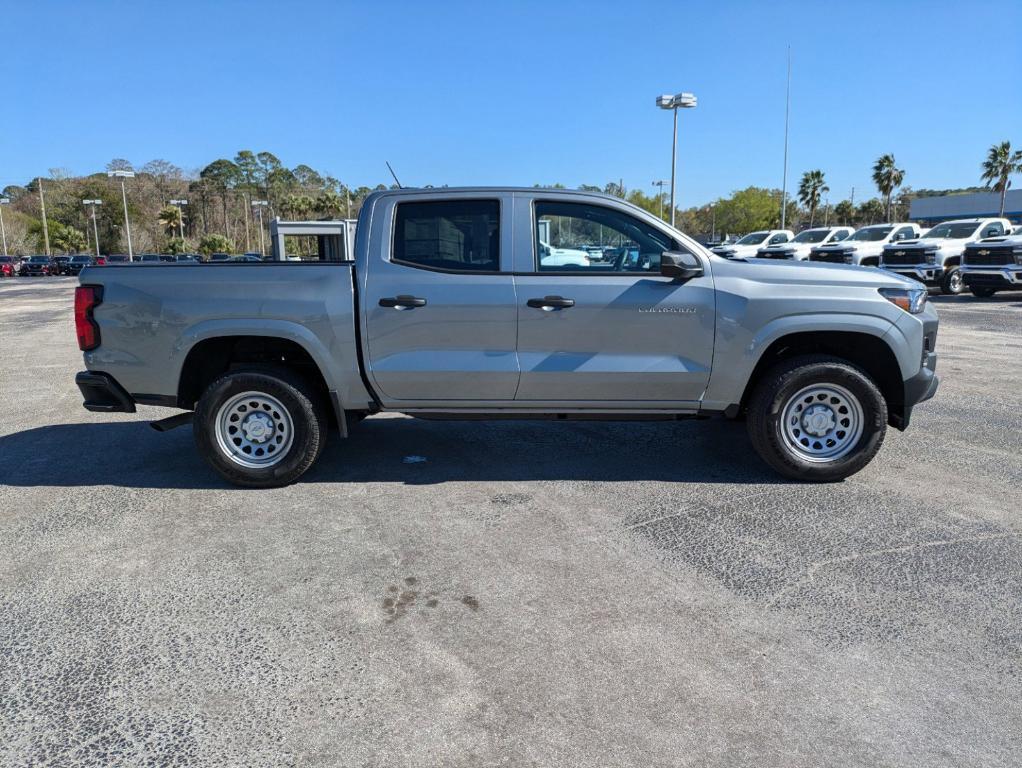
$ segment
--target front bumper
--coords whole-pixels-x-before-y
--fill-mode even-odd
[[[110,375],[102,372],[84,371],[78,373],[74,379],[84,398],[83,407],[90,411],[99,412],[121,412],[132,413],[136,411],[135,402],[123,387]]]
[[[970,287],[988,287],[992,288],[1022,290],[1022,266],[1017,265],[1001,267],[979,267],[965,266],[960,269],[964,283]]]
[[[925,264],[909,266],[905,265],[890,265],[884,264],[882,268],[889,271],[918,281],[928,285],[939,283],[945,273],[944,267],[937,264]]]

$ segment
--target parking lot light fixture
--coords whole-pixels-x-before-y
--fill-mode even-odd
[[[96,206],[101,205],[103,201],[100,199],[86,199],[82,201],[84,205],[91,206],[91,216],[93,225],[97,260],[100,256],[100,249],[98,237],[98,229],[96,215]]]
[[[678,109],[689,109],[697,107],[697,98],[693,93],[685,92],[673,95],[668,94],[657,96],[656,101],[657,106],[662,109],[669,109],[673,111],[673,126],[671,184],[670,204],[671,210],[671,226],[675,226],[676,213],[675,206],[677,137]]]
[[[251,206],[256,209],[259,224],[260,246],[260,255],[265,255],[264,248],[263,215],[262,214],[263,208],[269,205],[267,200],[251,200]]]
[[[184,199],[169,199],[169,204],[177,206],[179,211],[179,219],[180,237],[184,242],[183,219],[184,214],[183,211],[183,206],[187,205],[188,201]]]
[[[10,204],[10,198],[4,197],[0,199],[0,237],[2,240],[3,256],[8,256],[7,249],[6,234],[3,219],[2,206]]]
[[[651,185],[659,188],[658,196],[660,205],[660,219],[663,220],[663,188],[665,184],[670,183],[666,180],[656,180],[652,182],[651,181]]]
[[[120,179],[123,205],[124,209],[125,225],[128,249],[129,261],[133,261],[133,255],[130,226],[124,179],[135,177],[135,173],[130,170],[114,170],[107,173],[108,177]]]

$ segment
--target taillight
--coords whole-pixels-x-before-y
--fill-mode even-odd
[[[93,316],[93,310],[102,302],[102,286],[78,286],[75,291],[75,323],[78,345],[82,351],[92,350],[100,345],[100,332]]]

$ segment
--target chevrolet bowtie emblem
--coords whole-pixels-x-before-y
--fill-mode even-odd
[[[988,256],[990,253],[990,251],[985,249],[984,250],[980,250],[978,251],[978,255],[983,256]]]
[[[905,254],[905,252],[903,251],[899,251],[894,253],[894,255],[899,256],[904,256]]]

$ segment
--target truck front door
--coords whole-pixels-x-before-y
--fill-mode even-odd
[[[511,218],[511,194],[479,197],[454,193],[431,198],[429,193],[406,193],[377,200],[372,213],[371,234],[359,231],[356,235],[372,237],[360,298],[363,303],[363,333],[366,344],[366,367],[371,383],[386,407],[467,407],[487,401],[513,401],[519,377],[516,349],[516,293],[510,270],[510,227],[501,224]]]
[[[707,262],[705,275],[680,283],[659,274],[660,256],[664,251],[684,249],[671,234],[610,201],[581,202],[520,192],[516,200],[516,283],[518,298],[518,354],[522,371],[515,404],[545,402],[604,409],[696,408],[709,379],[713,348],[715,309],[713,285]],[[544,259],[545,245],[588,256],[573,263]]]

